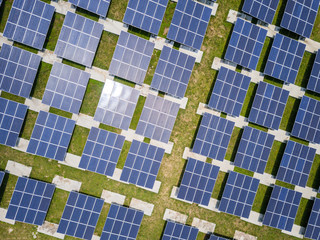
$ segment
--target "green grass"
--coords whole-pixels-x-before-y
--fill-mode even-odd
[[[25,120],[20,134],[21,138],[28,139],[28,141],[31,137],[32,131],[35,124],[38,113],[29,109],[28,108]]]
[[[235,166],[234,171],[239,173],[242,174],[253,177],[254,173],[251,171],[241,168]]]
[[[245,100],[241,111],[241,116],[248,117],[249,117],[249,115],[254,98],[256,90],[258,85],[254,83],[251,82],[249,86]]]
[[[14,101],[20,103],[24,104],[25,100],[24,98],[19,96],[15,95],[2,91],[1,93],[1,97]]]
[[[82,153],[90,130],[86,128],[76,125],[74,129],[74,131],[71,140],[68,150],[68,152],[76,155],[81,156]]]
[[[269,157],[266,167],[265,172],[271,174],[275,176],[276,175],[281,162],[282,156],[284,152],[286,144],[278,141],[274,141]]]
[[[158,61],[160,57],[161,51],[157,50],[154,50],[153,54],[151,58],[149,66],[144,82],[146,84],[151,85],[151,83],[153,78],[154,72],[155,74],[156,67],[158,63]]]
[[[85,66],[83,66],[77,63],[70,61],[66,59],[64,59],[63,58],[62,63],[68,65],[72,67],[77,68],[81,70],[85,70]]]
[[[314,201],[309,199],[301,198],[301,201],[298,210],[295,220],[295,224],[299,225],[300,226],[306,227],[309,219]]]
[[[280,129],[290,132],[291,132],[299,106],[300,102],[300,100],[289,96],[284,113],[280,124]]]
[[[56,44],[58,40],[63,23],[64,19],[64,15],[55,12],[53,16],[53,17],[48,33],[44,46],[44,48],[49,50],[54,51]]]
[[[261,184],[260,184],[258,188],[252,208],[252,210],[262,214],[264,214],[266,210],[269,199],[270,199],[273,188],[272,187]]]
[[[294,190],[295,186],[293,185],[282,181],[276,180],[276,185],[277,185],[290,189]]]
[[[30,96],[38,99],[42,99],[46,86],[47,82],[49,78],[52,67],[53,66],[49,64],[44,62],[41,62],[38,70],[37,75],[34,82],[32,90]]]
[[[142,112],[142,111],[146,98],[142,96],[139,96],[139,97],[132,120],[130,125],[130,129],[134,129],[135,130],[138,124],[139,119]]]
[[[313,162],[312,167],[310,171],[308,180],[307,185],[307,186],[315,189],[319,189],[320,183],[320,155],[316,155]]]
[[[227,160],[229,160],[233,162],[238,148],[239,142],[240,144],[241,137],[243,130],[241,128],[235,127],[232,133],[229,145],[227,149],[227,152],[225,158]]]
[[[52,107],[50,107],[49,112],[63,117],[70,118],[71,120],[72,116],[72,113],[68,112]]]
[[[127,156],[128,155],[131,144],[131,142],[127,141],[125,141],[123,147],[117,164],[117,168],[123,169]]]
[[[92,116],[94,116],[97,105],[98,107],[99,98],[102,92],[104,84],[103,82],[98,81],[91,79],[89,79],[89,80],[85,94],[80,110],[80,113],[86,114]]]
[[[162,24],[159,31],[159,36],[165,38],[168,32],[171,22],[174,12],[176,5],[176,3],[172,1],[169,1],[167,6],[165,14],[163,19]]]

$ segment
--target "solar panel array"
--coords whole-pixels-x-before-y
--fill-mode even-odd
[[[220,211],[245,218],[249,218],[252,207],[258,188],[260,180],[236,172],[230,171],[228,178],[219,207]]]
[[[221,67],[219,71],[218,76],[215,82],[214,87],[208,105],[209,107],[228,114],[238,117],[240,114],[246,95],[248,88],[250,84],[251,78],[237,72],[224,67]]]
[[[151,88],[158,90],[179,98],[183,98],[185,94],[191,75],[196,59],[193,57],[169,47],[164,46],[161,52],[160,58],[157,65],[153,78],[151,85]]]
[[[14,0],[3,34],[3,36],[8,38],[14,41],[24,44],[37,49],[42,50],[44,45],[54,12],[55,8],[49,4],[43,2],[38,0],[31,0],[27,1],[21,0]]]
[[[5,174],[5,172],[1,171],[0,172],[0,185],[1,187]]]
[[[24,121],[27,111],[28,106],[9,100],[0,97],[0,144],[13,147],[16,146],[17,141]]]
[[[302,43],[290,38],[280,34],[276,34],[268,58],[264,71],[264,75],[265,74],[278,79],[285,82],[294,84],[300,67],[306,46],[306,45]]]
[[[124,239],[133,240],[137,238],[138,232],[143,218],[144,212],[131,208],[129,208],[115,204],[111,204],[109,212],[103,229],[102,234],[100,240],[119,239]]]
[[[166,225],[162,238],[162,240],[178,240],[176,239],[183,240],[196,240],[199,230],[197,228],[179,223],[170,221],[167,221]]]
[[[148,68],[153,52],[155,44],[145,39],[141,38],[129,33],[121,31],[113,56],[109,69],[110,74],[114,75],[138,84],[142,85],[147,72]]]
[[[83,151],[79,165],[80,168],[101,174],[108,176],[113,176],[125,139],[125,137],[108,131],[93,127],[92,127],[89,134],[86,144]]]
[[[212,10],[208,7],[194,1],[190,0],[178,0],[170,27],[167,36],[167,38],[174,41],[192,48],[200,50],[201,48],[208,24],[209,23]]]
[[[106,17],[109,8],[110,2],[110,0],[71,0],[67,0],[74,5],[84,9],[88,11],[92,12],[102,17]]]
[[[288,0],[282,19],[280,26],[298,34],[304,37],[310,38],[312,31],[316,18],[319,7],[320,1],[318,0]]]
[[[10,201],[6,216],[7,219],[11,219],[17,221],[27,223],[41,226],[44,222],[55,188],[55,185],[31,179],[24,177],[19,177],[16,184],[12,197]]]
[[[28,147],[26,152],[48,158],[54,159],[59,161],[63,161],[65,157],[71,138],[75,125],[75,121],[67,118],[56,115],[51,113],[40,111],[34,127]]]
[[[122,181],[128,182],[139,186],[151,189],[153,188],[165,151],[163,148],[158,147],[142,142],[136,141],[138,140],[133,140],[123,168],[122,173],[120,179]]]
[[[251,127],[247,126],[244,129],[238,148],[234,161],[234,165],[238,167],[263,174],[269,157],[274,140],[275,136]]]
[[[218,236],[217,236],[213,234],[211,234],[209,239],[207,240],[226,240],[228,239]]]
[[[57,231],[59,233],[79,238],[86,239],[91,239],[93,235],[99,216],[103,206],[104,201],[101,199],[93,197],[72,191],[70,193],[62,215]]]
[[[22,97],[29,98],[32,87],[41,61],[41,57],[37,55],[21,49],[5,44],[3,44],[1,48],[0,57],[0,90],[2,90]]]
[[[303,96],[299,106],[299,108],[291,133],[292,136],[314,143],[320,143],[320,127],[319,129],[320,123],[320,101],[310,98],[306,96]]]
[[[276,178],[284,182],[299,186],[304,187],[306,186],[309,175],[312,165],[316,153],[316,149],[314,149],[296,142],[288,141],[280,164]]]
[[[320,48],[317,53],[313,67],[311,73],[310,77],[308,82],[307,89],[315,92],[320,93]]]
[[[255,70],[257,66],[260,56],[267,34],[267,30],[266,30],[255,25],[240,18],[237,18],[225,56],[225,59],[238,64],[243,67]]]
[[[319,223],[320,219],[320,199],[315,197],[312,209],[308,222],[305,233],[304,232],[304,237],[307,238],[316,240],[320,238],[320,227]]]
[[[192,150],[195,153],[197,153],[207,157],[221,161],[223,161],[225,156],[235,123],[224,118],[219,117],[208,113],[204,113],[201,122]]]
[[[245,0],[242,9],[242,11],[260,20],[269,24],[272,24],[279,2],[279,0]]]
[[[166,143],[168,143],[170,138],[171,133],[179,110],[179,104],[151,94],[148,94],[136,129],[136,133],[145,137]]]
[[[82,102],[86,89],[90,76],[90,74],[83,71],[79,69],[61,63],[55,62],[52,68],[46,87],[42,100],[42,103],[46,104],[53,107],[72,113],[77,114],[79,113]]]
[[[285,108],[289,95],[289,91],[283,89],[267,83],[265,82],[260,82],[257,89],[256,93],[249,116],[249,121],[262,126],[272,129],[278,130],[280,125],[281,121]]]
[[[95,120],[108,125],[125,130],[128,130],[136,107],[139,97],[140,91],[133,88],[117,82],[112,81],[107,79],[104,86],[96,111],[94,118]]]
[[[269,200],[265,215],[264,214],[263,224],[269,226],[283,230],[291,231],[293,226],[294,222],[300,202],[302,194],[293,190],[275,185],[272,192],[270,200]]]
[[[220,167],[191,158],[189,158],[185,169],[178,193],[177,198],[189,201],[195,203],[203,205],[208,206],[219,171]]]
[[[67,59],[85,66],[90,68],[94,59],[95,55],[104,27],[103,25],[97,22],[74,13],[68,11],[65,17],[64,21],[55,49],[54,53],[60,57]]]
[[[141,1],[137,0],[129,0],[129,1],[123,20],[123,22],[127,24],[143,30],[151,33],[157,35],[159,32],[160,28],[168,2],[168,0],[145,0]]]

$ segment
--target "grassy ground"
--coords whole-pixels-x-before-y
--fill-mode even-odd
[[[128,205],[133,197],[155,204],[155,208],[151,217],[145,216],[140,229],[138,239],[160,239],[166,222],[162,220],[165,209],[169,208],[188,215],[187,223],[190,225],[194,216],[217,224],[215,232],[226,237],[232,237],[235,230],[240,230],[256,236],[260,239],[295,239],[277,230],[266,226],[260,227],[241,220],[237,217],[222,213],[214,212],[170,198],[172,187],[179,184],[186,161],[182,157],[185,146],[191,148],[200,118],[196,113],[199,102],[207,103],[218,72],[210,69],[214,57],[223,58],[233,25],[226,22],[229,9],[240,10],[243,1],[236,0],[220,1],[217,16],[211,18],[202,49],[204,54],[200,65],[196,63],[186,94],[189,100],[186,110],[180,110],[170,140],[175,144],[171,155],[165,155],[157,179],[162,182],[159,194],[154,194],[134,186],[120,183],[106,178],[105,176],[68,167],[47,159],[23,153],[4,146],[0,146],[0,169],[4,169],[8,159],[13,160],[33,167],[31,177],[40,180],[51,182],[54,176],[58,175],[77,180],[82,182],[81,192],[94,196],[99,197],[104,189],[126,195],[125,205]],[[33,239],[33,234],[37,234],[37,239],[51,239],[50,237],[37,233],[36,228],[30,225],[18,223],[12,226],[0,222],[0,236],[4,239]],[[108,69],[117,40],[117,36],[104,32],[93,65],[100,68]],[[103,87],[103,83],[90,79],[80,112],[93,116]],[[68,194],[60,189],[56,191],[46,219],[51,222],[59,223]],[[41,99],[52,67],[50,64],[42,63],[39,70],[33,91],[32,96]],[[81,155],[89,130],[81,127],[76,126],[68,152]],[[285,144],[275,141],[270,156],[266,169],[267,173],[276,175]],[[7,209],[17,178],[12,175],[6,175],[4,183],[0,190],[0,206]],[[54,18],[45,46],[49,50],[54,50],[64,18],[62,15],[55,13]],[[290,131],[300,101],[290,97],[281,124],[281,129]],[[272,188],[260,184],[254,204],[253,210],[264,213]],[[112,0],[108,16],[109,18],[122,21],[128,0],[120,1]],[[315,54],[306,53],[297,80],[298,85],[304,87],[310,70],[309,66]],[[295,223],[305,226],[311,206],[310,200],[302,199]],[[308,186],[315,188],[319,188],[320,178],[319,170],[320,164],[320,156],[317,155],[311,170]],[[29,110],[21,135],[23,138],[29,139],[38,113]],[[169,1],[162,26],[159,35],[165,37],[168,30],[176,3]],[[233,161],[241,134],[241,129],[235,127],[226,158]],[[251,82],[241,115],[248,118],[257,85]],[[212,196],[217,199],[221,198],[228,174],[220,171]],[[13,0],[7,0],[1,5],[0,16],[0,30],[2,33]],[[160,52],[155,50],[145,82],[150,84]],[[272,42],[269,38],[265,45],[258,67],[259,72],[263,70]],[[144,104],[145,98],[141,96],[130,128],[135,129]],[[100,235],[102,230],[109,206],[105,203],[95,233]],[[130,143],[126,141],[118,165],[119,169],[123,167]],[[312,36],[314,40],[320,41],[320,16],[319,14]],[[286,2],[281,0],[274,22],[279,25],[283,10]],[[282,84],[268,77],[266,81],[281,86]],[[23,101],[2,92],[2,97],[13,98],[17,101]],[[76,10],[80,14],[88,16],[88,12]],[[101,125],[100,127],[113,131],[120,131]],[[252,173],[237,169],[237,171],[251,175]],[[204,234],[199,234],[198,239],[204,239]]]

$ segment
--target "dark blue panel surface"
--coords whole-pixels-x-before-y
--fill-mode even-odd
[[[264,22],[271,24],[275,15],[279,2],[279,0],[245,0],[242,9],[242,11]]]
[[[162,240],[178,240],[176,239],[183,240],[196,240],[199,230],[199,229],[190,226],[175,222],[169,221],[167,221],[166,225],[162,238]]]
[[[213,234],[211,234],[209,239],[207,240],[226,240],[228,239],[218,236],[217,236]]]
[[[306,238],[317,240],[320,239],[320,223],[319,225],[320,217],[320,200],[319,198],[315,198],[310,216],[308,222],[304,236]]]
[[[310,77],[308,82],[307,89],[315,92],[320,93],[320,49],[319,49],[316,56],[315,60]]]
[[[74,5],[89,11],[94,13],[102,17],[106,17],[109,8],[110,2],[110,0],[67,0]]]
[[[1,187],[5,174],[5,172],[1,171],[0,172],[0,185]]]

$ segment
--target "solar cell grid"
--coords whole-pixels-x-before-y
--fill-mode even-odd
[[[0,172],[0,185],[1,187],[5,174],[5,172],[1,171]]]
[[[189,158],[186,166],[180,186],[177,198],[189,201],[195,203],[203,205],[208,206],[219,171],[220,167],[191,158]]]
[[[6,218],[21,222],[37,225],[41,226],[44,222],[55,188],[55,185],[31,179],[24,177],[19,177],[16,184],[12,197],[10,201],[6,216]]]
[[[315,92],[320,93],[320,48],[317,53],[313,67],[311,73],[310,77],[308,82],[307,89]]]
[[[218,236],[217,236],[213,234],[211,234],[209,240],[226,240],[228,239]]]
[[[274,18],[279,2],[279,0],[245,0],[242,9],[242,11],[264,22],[271,24]]]
[[[32,87],[41,61],[41,57],[37,55],[21,49],[5,44],[3,44],[1,48],[0,57],[0,90],[2,90],[22,97],[29,98]]]
[[[190,226],[175,222],[169,221],[167,221],[166,225],[162,238],[162,240],[178,240],[176,239],[183,240],[196,240],[199,230],[199,229]]]
[[[320,238],[320,227],[319,223],[320,219],[320,200],[319,198],[315,198],[310,216],[308,222],[304,236],[306,238],[317,240]]]
[[[251,78],[249,77],[224,67],[221,67],[218,74],[208,105],[209,107],[228,114],[238,117],[240,114],[245,98],[250,82]]]
[[[70,0],[68,1],[74,5],[89,11],[94,13],[102,17],[106,17],[109,8],[110,2],[110,0]]]

